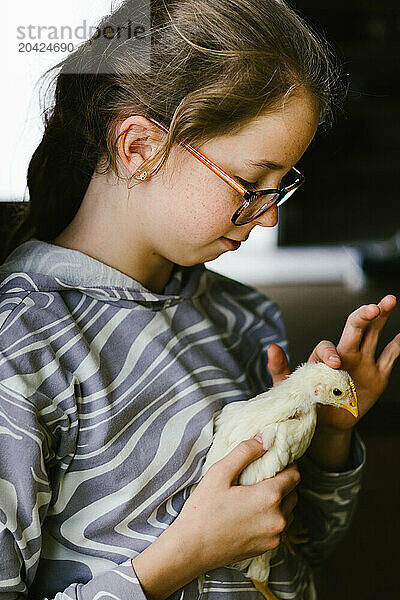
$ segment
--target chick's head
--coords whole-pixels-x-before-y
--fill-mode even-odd
[[[312,364],[308,363],[299,366],[290,377],[298,379],[302,381],[302,387],[307,390],[305,400],[307,404],[312,405],[318,403],[339,407],[347,410],[356,417],[358,416],[358,407],[356,391],[354,384],[350,376],[345,370],[333,369],[322,363]]]

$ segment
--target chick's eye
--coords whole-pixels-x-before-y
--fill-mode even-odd
[[[334,388],[333,390],[333,394],[336,396],[341,396],[343,394],[342,390],[338,389],[339,388]]]

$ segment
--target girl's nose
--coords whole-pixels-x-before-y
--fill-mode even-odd
[[[276,205],[274,205],[263,214],[255,219],[253,222],[264,227],[273,227],[277,224],[278,220],[278,209]]]

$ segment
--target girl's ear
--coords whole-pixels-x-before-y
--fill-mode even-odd
[[[314,394],[315,396],[319,396],[321,395],[323,390],[323,386],[320,384],[318,384],[314,389]]]
[[[126,118],[119,126],[116,133],[118,138],[117,144],[119,156],[127,170],[133,175],[143,162],[151,156],[153,149],[149,134],[151,131],[152,126],[146,118],[140,115],[134,115]]]

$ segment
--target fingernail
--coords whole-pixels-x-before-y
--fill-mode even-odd
[[[259,433],[255,436],[253,437],[262,444],[263,444],[263,440],[262,435],[263,434]]]
[[[330,361],[333,361],[340,362],[340,360],[339,356],[335,355],[331,355],[329,358]]]
[[[378,306],[375,304],[370,304],[366,306],[369,308],[378,308],[379,313],[378,314],[380,313],[380,309],[379,306]]]

